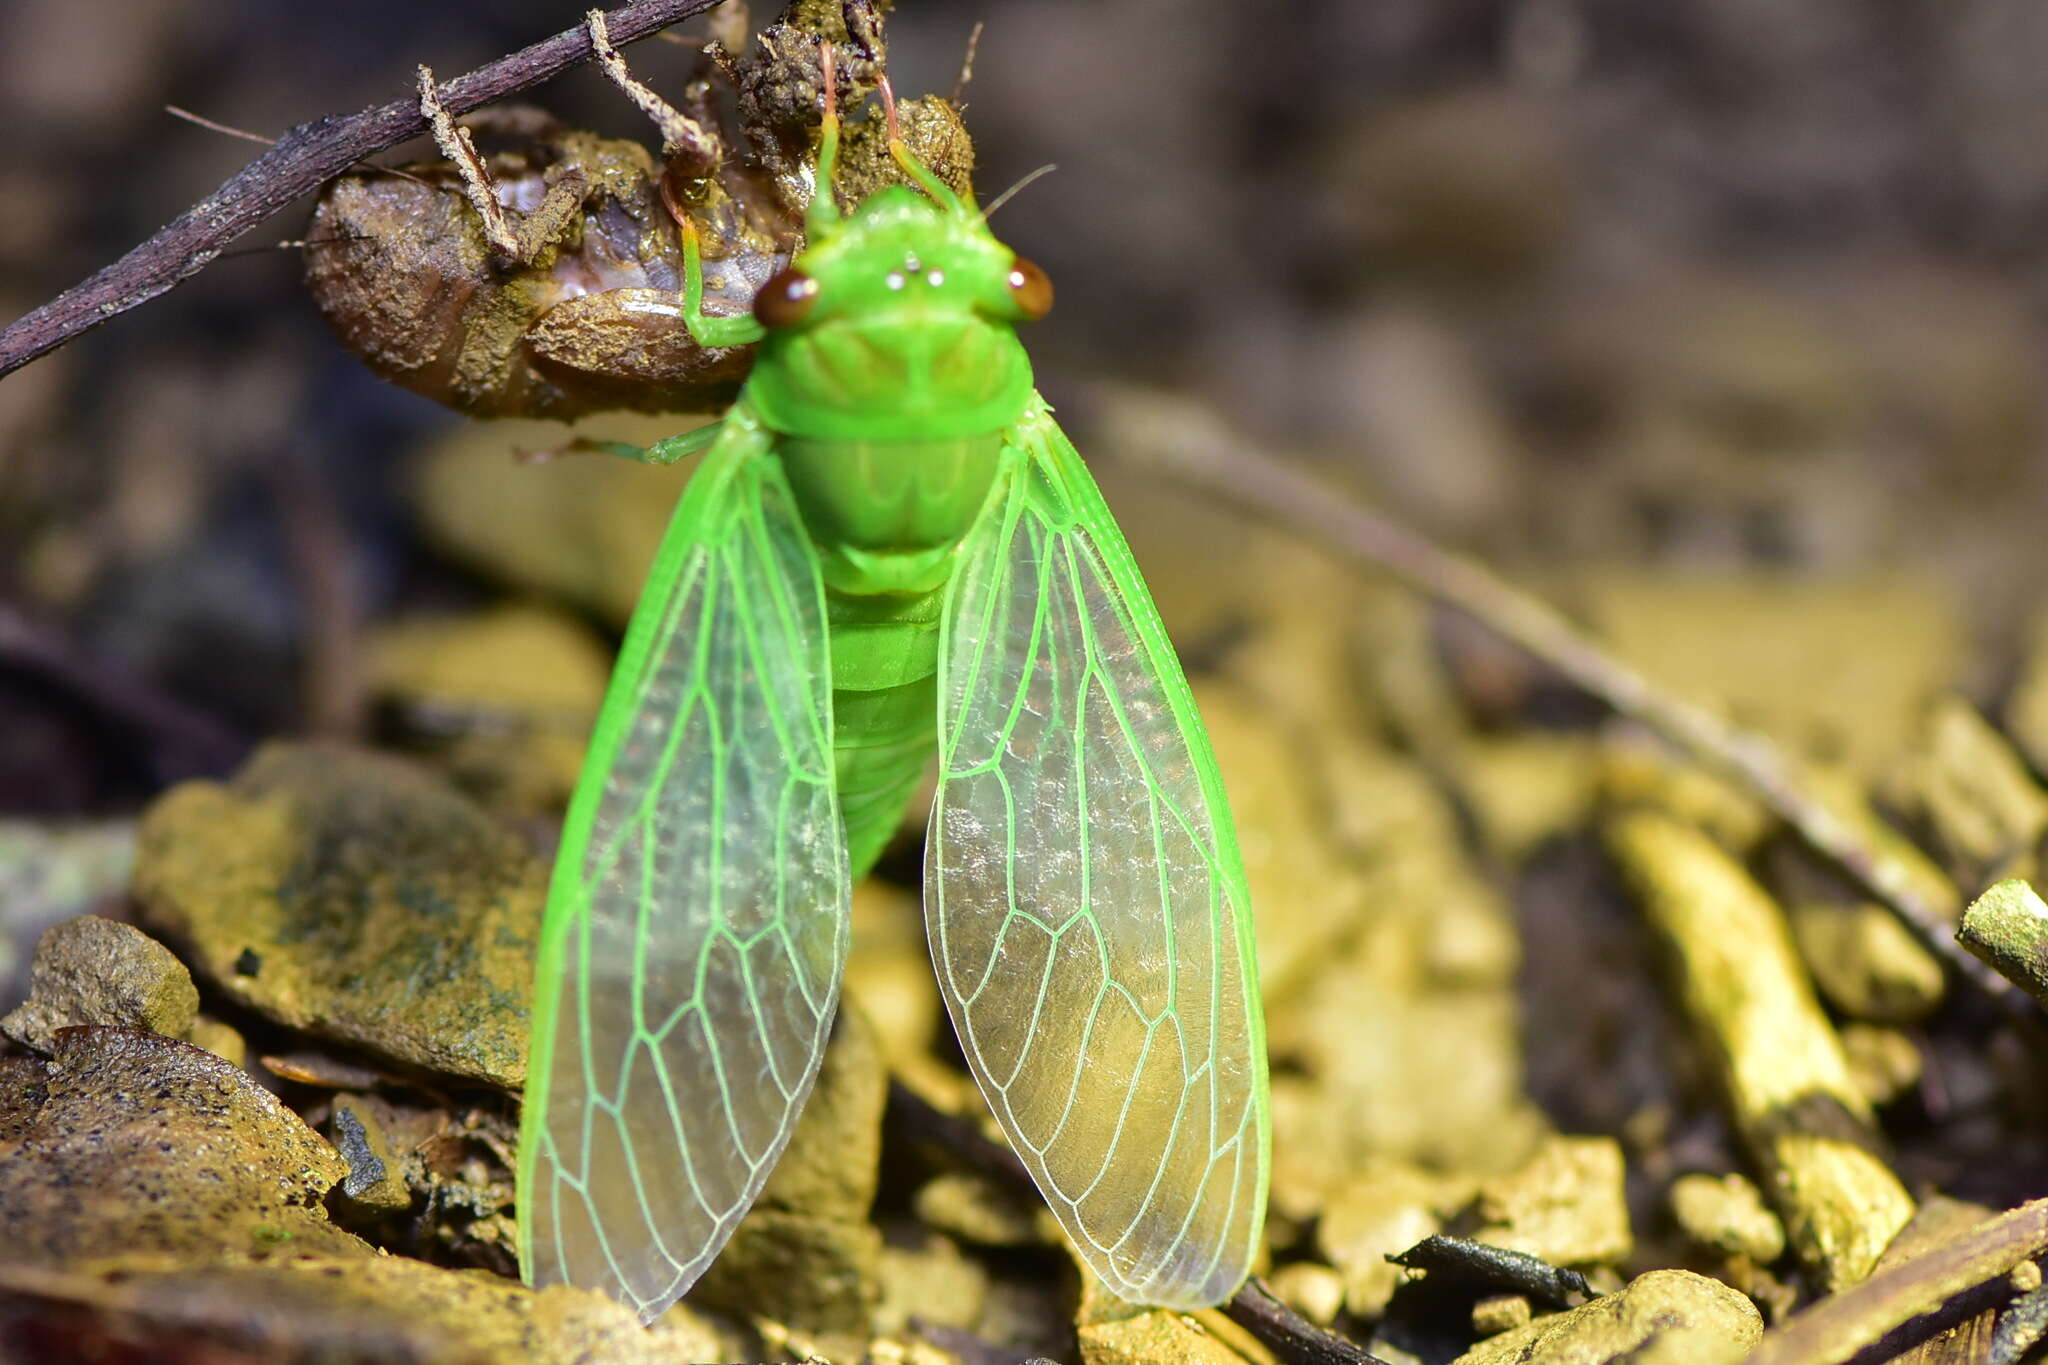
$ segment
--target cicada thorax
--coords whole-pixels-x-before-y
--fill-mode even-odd
[[[714,65],[735,96],[723,116],[705,78],[691,84],[687,107],[702,137],[663,165],[642,145],[560,126],[540,111],[505,108],[468,121],[492,145],[483,162],[492,197],[533,249],[511,255],[494,245],[454,163],[447,160],[341,176],[323,192],[307,235],[306,273],[317,304],[343,341],[381,376],[472,416],[570,419],[593,411],[709,412],[729,405],[751,366],[753,347],[703,349],[684,323],[682,248],[676,214],[694,226],[704,258],[705,311],[738,315],[802,245],[803,212],[814,190],[820,42],[842,53],[840,102],[850,108],[873,87],[884,61],[880,22],[865,5],[801,0],[736,58],[719,50]],[[971,192],[972,144],[955,109],[941,97],[902,102],[903,135],[911,150],[957,190]],[[849,126],[835,186],[846,205],[904,179],[875,120]]]

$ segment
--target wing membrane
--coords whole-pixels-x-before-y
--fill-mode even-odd
[[[832,762],[828,652],[819,571],[767,437],[743,408],[734,410],[676,510],[621,653],[564,831],[542,933],[519,1175],[521,1254],[528,1281],[603,1288],[651,1320],[696,1281],[759,1192],[810,1090],[832,1018],[847,944],[850,886]]]
[[[1259,1245],[1265,1204],[1268,1137],[1264,1043],[1243,871],[1213,756],[1175,656],[1123,540],[1078,456],[1039,404],[1006,448],[1004,484],[968,540],[946,606],[941,647],[940,784],[927,842],[926,917],[941,987],[973,1072],[1003,1127],[1088,1264],[1122,1298],[1173,1307],[1210,1306],[1236,1291]]]

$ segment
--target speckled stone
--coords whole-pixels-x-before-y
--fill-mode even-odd
[[[439,779],[410,763],[349,749],[280,744],[265,747],[230,783],[186,782],[161,798],[144,817],[134,887],[149,925],[189,949],[189,960],[232,998],[288,1026],[360,1047],[399,1064],[514,1088],[523,1082],[534,942],[545,897],[546,869],[520,837]]]
[[[57,1033],[51,1059],[15,1058],[0,1062],[0,1259],[49,1267],[146,1250],[198,1261],[253,1260],[286,1253],[371,1254],[368,1245],[330,1224],[320,1201],[348,1169],[341,1157],[275,1096],[212,1052],[141,1030],[82,1026]]]
[[[30,998],[0,1021],[0,1032],[40,1052],[51,1052],[57,1029],[90,1024],[137,1028],[175,1038],[189,1038],[196,1016],[199,998],[189,971],[170,951],[133,926],[90,914],[59,922],[41,935],[31,967]]]

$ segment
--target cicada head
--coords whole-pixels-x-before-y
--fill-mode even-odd
[[[890,139],[892,157],[921,190],[894,183],[867,196],[848,217],[815,208],[807,221],[811,240],[789,268],[770,280],[756,297],[754,315],[767,331],[763,354],[777,362],[759,367],[750,392],[772,426],[804,436],[856,432],[871,436],[935,437],[998,431],[1020,414],[1032,391],[1031,369],[1014,328],[1049,311],[1053,289],[1044,273],[994,236],[981,212],[934,173],[899,138]]]

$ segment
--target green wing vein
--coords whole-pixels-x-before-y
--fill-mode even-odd
[[[543,926],[519,1177],[521,1253],[528,1281],[605,1289],[651,1320],[696,1281],[760,1191],[814,1079],[834,1011],[847,945],[850,884],[832,765],[829,663],[820,575],[767,435],[743,405],[733,411],[679,505],[628,633],[567,821]]]
[[[940,782],[927,844],[926,913],[939,981],[971,1067],[996,1115],[1083,1257],[1112,1291],[1130,1300],[1174,1307],[1209,1306],[1231,1295],[1247,1274],[1261,1237],[1268,1151],[1264,1046],[1244,877],[1215,762],[1177,661],[1123,540],[1079,458],[1040,405],[1014,430],[997,496],[967,541],[947,602],[941,647]]]

